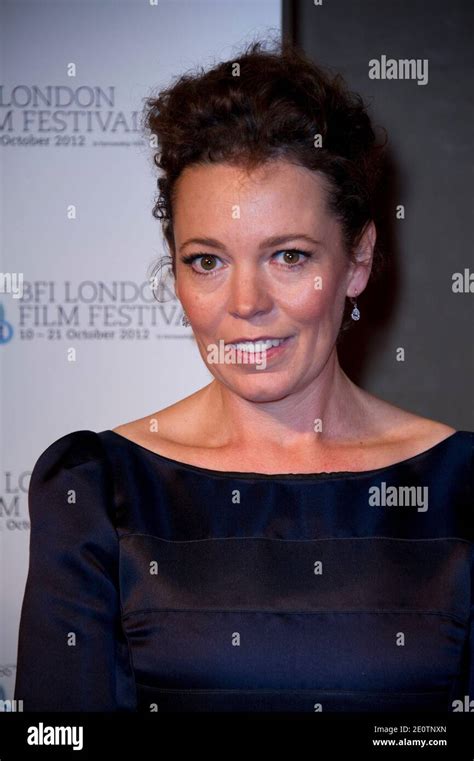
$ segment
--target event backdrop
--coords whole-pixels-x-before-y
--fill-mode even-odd
[[[58,437],[77,429],[103,430],[147,414],[192,393],[211,379],[194,344],[191,329],[180,326],[181,309],[172,292],[164,305],[154,300],[147,278],[151,266],[165,251],[159,222],[150,215],[157,184],[149,146],[140,133],[139,118],[145,97],[186,70],[234,56],[246,42],[269,33],[278,37],[281,23],[280,0],[188,0],[91,0],[19,0],[1,3],[0,122],[2,272],[23,273],[23,295],[1,292],[1,382],[0,609],[0,699],[13,697],[19,616],[28,566],[29,522],[27,495],[30,473],[40,453]]]

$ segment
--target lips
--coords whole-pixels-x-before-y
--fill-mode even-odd
[[[242,351],[260,353],[279,346],[289,337],[276,338],[278,337],[260,337],[255,339],[241,338],[238,339],[226,344],[226,345]]]
[[[282,340],[289,336],[279,337],[268,335],[262,335],[264,336],[252,337],[240,337],[236,338],[232,341],[226,342],[226,345],[234,345],[238,343],[251,343],[259,341],[274,340]]]

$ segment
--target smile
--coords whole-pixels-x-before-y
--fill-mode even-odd
[[[291,336],[283,338],[278,338],[258,339],[254,341],[240,341],[226,344],[227,347],[231,347],[237,350],[249,353],[261,353],[269,351],[270,349],[278,347],[287,341]]]

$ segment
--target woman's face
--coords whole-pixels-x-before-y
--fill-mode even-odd
[[[281,160],[270,162],[248,174],[242,168],[225,163],[188,167],[179,178],[174,209],[174,231],[176,266],[176,293],[189,319],[202,357],[212,375],[240,396],[253,401],[276,401],[304,388],[319,376],[334,348],[342,318],[346,295],[360,294],[369,277],[375,227],[361,248],[362,264],[351,263],[343,249],[340,224],[326,208],[323,180],[319,174]],[[226,345],[260,338],[285,339],[280,346],[270,349],[264,343],[244,351]]]

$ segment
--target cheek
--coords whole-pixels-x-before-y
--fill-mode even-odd
[[[330,322],[338,316],[339,310],[339,296],[336,282],[331,280],[326,279],[323,283],[313,282],[303,289],[299,289],[286,297],[286,310],[289,316],[301,323],[313,323],[317,322],[322,323]]]
[[[204,297],[202,292],[195,288],[188,287],[185,292],[185,297],[182,303],[185,310],[192,322],[193,328],[197,331],[204,332],[212,330],[214,323],[218,322],[220,318],[220,312],[222,309],[222,297],[217,296],[213,297],[208,295]]]

